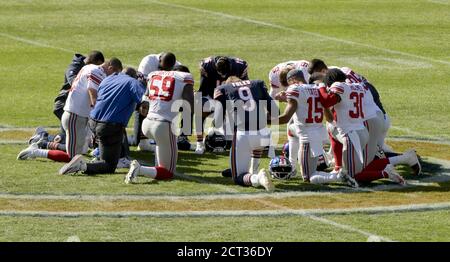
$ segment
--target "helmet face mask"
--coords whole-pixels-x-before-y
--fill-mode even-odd
[[[205,146],[208,151],[215,153],[220,153],[225,152],[226,147],[227,143],[226,139],[224,135],[217,134],[213,132],[212,133],[207,135],[205,138]]]
[[[276,179],[287,180],[294,176],[294,169],[291,163],[288,158],[286,158],[283,156],[277,156],[271,160],[269,166],[269,171],[272,177]]]

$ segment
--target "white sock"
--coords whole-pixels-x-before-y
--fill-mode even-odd
[[[249,170],[251,174],[257,174],[258,172],[259,165],[260,161],[260,158],[256,158],[252,157],[251,160],[251,166],[250,170]]]
[[[339,178],[337,173],[328,173],[319,171],[315,171],[310,178],[310,182],[313,184],[325,184],[337,182],[341,182],[341,179]]]
[[[34,149],[33,155],[34,153],[35,157],[40,158],[47,158],[49,150],[45,149],[36,149],[35,151]]]
[[[137,175],[140,175],[151,178],[155,178],[157,174],[157,171],[155,167],[151,167],[141,166],[139,169],[139,174]]]
[[[196,146],[197,144],[197,148],[202,147],[204,147],[204,143],[199,141],[200,142],[197,142]]]
[[[253,187],[258,187],[260,186],[259,179],[259,175],[255,174],[253,174],[252,176],[251,174],[250,180],[252,184]]]
[[[397,155],[399,156],[390,157],[388,158],[390,163],[391,164],[395,166],[399,164],[405,164],[405,160],[403,155]]]
[[[87,169],[87,164],[84,160],[81,164],[80,171],[85,172]]]
[[[288,137],[289,147],[289,159],[293,167],[297,167],[296,166],[298,161],[299,147],[300,146],[299,142],[299,138],[295,137]],[[297,168],[293,168],[295,169]]]

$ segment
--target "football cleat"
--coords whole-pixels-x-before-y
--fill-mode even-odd
[[[90,154],[94,159],[95,160],[100,160],[100,150],[98,146],[97,149],[96,147],[93,151],[92,150]]]
[[[82,155],[80,154],[75,156],[74,156],[70,162],[66,164],[59,170],[59,174],[62,175],[71,174],[86,170],[86,163],[84,160]]]
[[[125,184],[135,183],[137,181],[137,177],[139,173],[140,164],[139,163],[137,160],[133,160],[130,165],[130,168],[124,180]]]
[[[346,173],[341,170],[338,175],[338,178],[340,178],[342,182],[353,188],[358,188],[359,186],[356,180],[352,177]]]
[[[131,163],[131,161],[126,157],[122,157],[124,158],[120,158],[117,165],[117,168],[129,168]]]
[[[35,152],[39,149],[38,144],[38,142],[34,142],[36,143],[33,143],[25,149],[20,152],[17,157],[17,160],[23,160],[30,159],[34,159],[36,156]]]
[[[151,148],[150,141],[147,139],[141,139],[137,147],[137,151],[141,151],[145,152],[148,151],[152,151],[152,146]]]
[[[324,155],[320,155],[319,157],[318,164],[316,170],[317,171],[325,171],[328,167],[326,160]]]
[[[36,128],[35,132],[32,137],[28,140],[28,144],[30,144],[38,142],[42,137],[47,136],[48,136],[48,134],[44,128],[40,126]]]
[[[406,185],[406,182],[402,176],[398,174],[393,165],[389,164],[388,164],[383,171],[384,172],[388,174],[389,179],[396,183],[397,183],[404,186]]]
[[[270,178],[270,175],[264,170],[266,169],[261,169],[258,174],[258,180],[259,184],[265,188],[266,190],[266,191],[270,192],[274,191],[274,186]]]
[[[415,150],[412,149],[407,151],[402,155],[405,157],[407,163],[413,170],[415,175],[419,175],[423,172],[422,171],[421,165],[419,159]]]
[[[224,170],[221,172],[221,173],[223,177],[232,177],[232,172],[231,168],[229,168]]]
[[[188,137],[184,135],[180,135],[177,139],[177,146],[178,150],[188,151],[191,150],[191,145],[189,140]]]
[[[198,142],[195,150],[195,153],[200,155],[204,154],[205,150],[205,146],[204,143],[200,142]]]

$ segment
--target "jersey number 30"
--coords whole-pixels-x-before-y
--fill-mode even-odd
[[[169,76],[164,77],[156,75],[152,78],[150,83],[149,86],[149,96],[151,100],[154,100],[159,99],[163,101],[171,101],[171,100],[173,96],[175,85],[175,80],[173,77]]]
[[[354,105],[355,109],[354,111],[349,111],[349,116],[352,118],[364,118],[363,105],[363,101],[364,93],[363,93],[354,92],[350,93],[350,99],[354,101]]]

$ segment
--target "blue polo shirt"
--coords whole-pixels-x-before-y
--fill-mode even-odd
[[[123,73],[116,73],[105,78],[99,86],[96,104],[90,114],[90,118],[101,122],[116,123],[127,126],[129,119],[134,111],[137,103],[140,103],[145,90],[145,86],[135,79]]]

